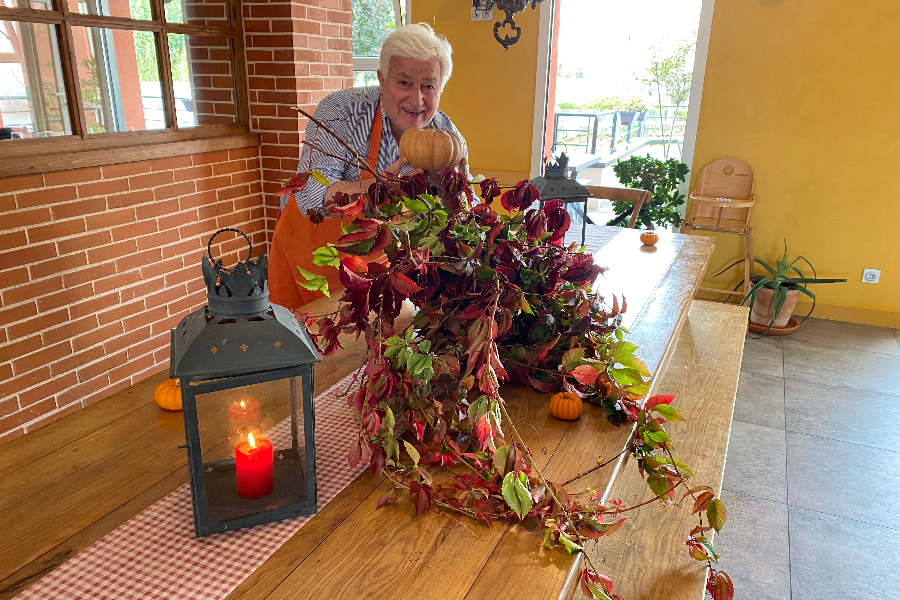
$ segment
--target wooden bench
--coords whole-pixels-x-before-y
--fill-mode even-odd
[[[747,325],[748,308],[704,301],[695,301],[681,330],[672,356],[653,392],[659,394],[679,394],[673,405],[684,417],[686,422],[670,423],[668,427],[679,457],[691,467],[697,485],[709,485],[720,494],[727,447]],[[704,592],[707,566],[689,557],[685,542],[689,532],[697,523],[697,515],[691,515],[691,501],[689,497],[681,507],[666,507],[648,506],[633,512],[617,534],[600,540],[589,549],[593,562],[614,580],[614,591],[628,600],[702,600]],[[628,463],[614,481],[610,497],[620,499],[630,506],[641,502],[653,496],[633,463]],[[585,597],[575,584],[565,591],[580,599]]]

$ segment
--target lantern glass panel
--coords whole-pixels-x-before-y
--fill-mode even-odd
[[[205,489],[210,521],[225,521],[306,501],[307,497],[304,408],[302,399],[303,377],[295,376],[195,395]]]

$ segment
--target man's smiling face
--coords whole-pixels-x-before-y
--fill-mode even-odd
[[[424,127],[433,117],[438,108],[440,93],[441,69],[437,59],[421,60],[403,57],[393,57],[389,64],[389,71],[386,76],[379,70],[378,75],[382,96],[382,105],[391,123],[393,136],[398,140],[407,129]]]

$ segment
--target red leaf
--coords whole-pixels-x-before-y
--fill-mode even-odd
[[[368,267],[366,262],[360,257],[353,255],[348,255],[341,259],[341,264],[354,274],[360,275],[368,273]]]
[[[409,488],[411,497],[413,498],[415,505],[415,512],[416,516],[427,511],[430,506],[432,493],[430,488],[417,482],[411,482]]]
[[[366,198],[361,194],[353,194],[357,199],[348,204],[341,206],[334,206],[333,209],[334,210],[348,216],[359,214],[362,211],[366,204]]]
[[[649,398],[644,405],[644,409],[649,412],[655,407],[660,404],[664,404],[671,405],[671,403],[676,397],[675,393],[668,395],[655,395]]]
[[[398,500],[398,497],[395,490],[392,490],[386,494],[378,499],[376,507],[378,508],[382,508]]]
[[[422,289],[417,285],[408,277],[400,273],[391,273],[390,280],[392,285],[395,290],[404,295],[408,296]]]
[[[373,477],[381,472],[385,466],[386,454],[382,446],[376,446],[372,454],[370,460],[370,470]]]
[[[488,417],[489,413],[485,413],[475,424],[475,432],[480,446],[482,450],[486,449],[488,445],[493,446],[493,431],[492,426]]]
[[[732,600],[734,597],[734,586],[728,574],[723,571],[717,571],[711,568],[707,580],[707,590],[714,600]]]
[[[583,385],[594,385],[600,374],[598,370],[588,365],[580,365],[571,371],[570,374],[574,376],[577,381]]]
[[[698,496],[693,509],[692,514],[694,514],[701,510],[705,510],[710,501],[712,501],[716,496],[711,492],[704,492]]]
[[[302,190],[305,186],[310,176],[310,172],[297,174],[284,184],[284,186],[276,192],[276,195],[289,195]]]

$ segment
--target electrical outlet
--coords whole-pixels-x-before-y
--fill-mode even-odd
[[[878,284],[880,277],[880,269],[870,269],[866,268],[863,273],[862,282],[865,283]]]
[[[490,9],[484,8],[479,5],[479,7],[471,6],[471,21],[494,21],[493,12],[493,8]]]

